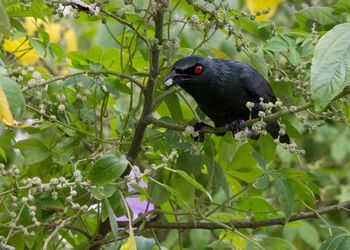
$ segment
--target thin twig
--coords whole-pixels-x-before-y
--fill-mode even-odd
[[[289,222],[301,220],[309,218],[313,218],[318,219],[319,215],[331,213],[331,212],[344,210],[350,208],[350,200],[334,205],[320,208],[314,211],[302,212],[294,214],[289,218],[283,217],[257,221],[235,220],[225,224],[225,226],[216,223],[200,222],[192,222],[192,221],[180,223],[174,223],[156,222],[150,221],[143,225],[145,228],[168,229],[206,229],[210,230],[227,228],[228,225],[231,228],[256,228],[268,226],[279,225],[284,225]],[[121,227],[125,227],[129,225],[129,222],[123,221],[118,221],[118,225]],[[139,226],[142,222],[138,222],[133,225],[135,227]]]

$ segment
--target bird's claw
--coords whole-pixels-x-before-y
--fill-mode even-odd
[[[204,141],[204,132],[199,131],[204,128],[209,128],[210,126],[202,122],[197,122],[193,125],[194,131],[198,133],[198,136],[191,135],[191,136],[195,141],[202,142]]]
[[[244,128],[243,123],[244,125],[244,120],[236,120],[234,121],[229,124],[228,125],[229,130],[234,134],[235,134],[243,130]]]

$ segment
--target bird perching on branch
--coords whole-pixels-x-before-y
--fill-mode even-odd
[[[194,98],[200,108],[214,123],[216,127],[227,126],[234,134],[243,129],[242,125],[244,121],[258,117],[259,113],[265,111],[263,103],[276,103],[277,100],[268,82],[255,69],[248,65],[242,63],[229,60],[219,59],[213,59],[197,56],[190,56],[178,60],[164,80],[165,85],[169,87],[178,84]],[[268,121],[265,130],[271,134],[273,138],[279,138],[280,142],[289,144],[290,140],[287,134],[280,133],[280,127],[277,121]],[[202,123],[198,123],[193,127],[197,130],[209,125]],[[252,138],[257,140],[257,136],[253,134]]]

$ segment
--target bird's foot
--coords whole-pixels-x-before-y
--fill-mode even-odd
[[[234,121],[229,124],[228,123],[228,128],[233,134],[233,135],[243,130],[244,128],[243,123],[244,125],[244,120],[239,119]]]
[[[192,133],[191,136],[195,141],[202,142],[204,141],[204,132],[202,132],[200,131],[204,128],[211,128],[211,126],[206,124],[203,122],[196,122],[193,126],[195,132],[197,132],[197,134],[193,135]]]

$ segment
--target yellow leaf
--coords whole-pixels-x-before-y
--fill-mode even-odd
[[[5,39],[4,44],[4,50],[14,54],[23,64],[32,64],[38,61],[39,57],[35,50],[31,47],[28,40],[26,40],[26,37],[19,37],[21,38],[13,39]]]
[[[64,24],[60,23],[46,22],[39,20],[35,21],[34,18],[26,18],[23,25],[26,31],[29,36],[34,36],[38,28],[36,27],[41,27],[49,34],[50,38],[50,42],[59,44],[60,46],[68,51],[73,51],[77,50],[77,38],[74,30],[68,26]],[[9,52],[14,54],[20,60],[22,64],[27,65],[33,65],[39,61],[39,56],[35,50],[31,46],[28,40],[24,36],[16,39],[6,39],[4,42],[4,49]]]
[[[130,235],[127,241],[121,246],[120,250],[137,250],[136,243],[133,230],[132,229],[131,227],[130,229],[130,233],[129,233]]]
[[[249,10],[252,15],[257,15],[255,14],[259,11],[263,11],[269,9],[270,9],[269,13],[267,14],[261,15],[256,17],[256,20],[259,21],[265,21],[271,18],[274,14],[279,4],[283,2],[285,0],[246,0],[246,3]]]
[[[33,36],[37,30],[37,27],[41,27],[49,34],[50,38],[50,42],[58,44],[67,50],[68,52],[77,50],[77,38],[74,29],[62,22],[58,23],[59,22],[51,22],[49,21],[45,22],[41,20],[36,20],[33,18],[25,18],[24,26],[27,31],[28,35]]]
[[[34,119],[27,119],[22,121],[18,121],[14,120],[12,113],[10,109],[6,94],[5,93],[1,87],[0,88],[0,121],[4,124],[8,126],[19,128],[23,128],[31,126],[38,123],[38,121]]]
[[[5,93],[1,87],[0,88],[0,118],[2,123],[9,126],[13,126],[15,121],[11,112],[10,109],[8,102],[7,97]]]

